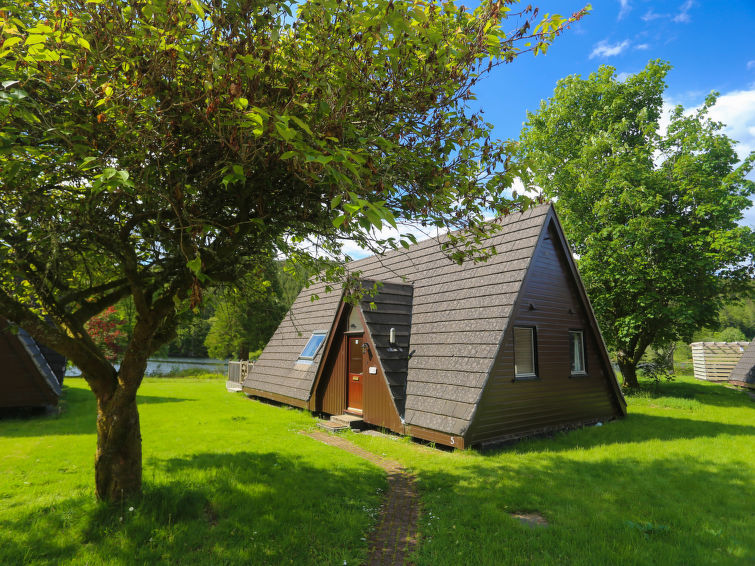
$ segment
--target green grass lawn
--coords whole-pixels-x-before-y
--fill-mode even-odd
[[[361,459],[297,433],[313,426],[314,419],[304,412],[262,404],[225,391],[223,379],[146,379],[139,394],[144,460],[144,498],[112,510],[93,502],[95,431],[95,401],[82,379],[67,379],[61,416],[0,421],[0,565],[41,564],[359,564],[367,557],[365,533],[374,523],[386,483],[383,472]]]
[[[261,404],[224,391],[222,379],[146,379],[140,397],[144,447],[145,494],[141,500],[112,510],[93,502],[94,400],[82,380],[68,379],[61,416],[0,421],[0,564],[177,564],[359,564],[366,558],[366,533],[373,526],[385,481],[383,472],[364,461],[297,433],[315,422],[306,412]],[[393,437],[378,438],[349,433],[348,438],[365,448],[403,463],[416,474],[422,500],[421,535],[416,564],[755,564],[755,405],[746,393],[683,377],[629,398],[629,416],[624,420],[516,444],[494,452],[445,452]],[[547,528],[530,528],[510,516],[512,512],[538,512],[550,522]]]
[[[355,435],[350,437],[361,446],[401,461],[418,475],[423,500],[422,537],[416,557],[417,564],[639,564],[755,564],[755,405],[747,393],[681,376],[674,381],[629,397],[627,419],[541,439],[522,442],[494,452],[447,453],[406,443]],[[509,515],[513,512],[538,512],[550,522],[547,528],[527,527]]]

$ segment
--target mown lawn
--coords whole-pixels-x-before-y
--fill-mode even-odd
[[[447,453],[407,443],[351,434],[353,442],[401,461],[417,474],[424,507],[421,542],[416,557],[417,565],[499,564],[755,564],[755,404],[746,393],[680,376],[675,382],[663,384],[656,391],[648,383],[646,391],[628,398],[629,415],[626,419],[557,435],[551,438],[522,442],[491,453]],[[537,512],[549,522],[548,528],[527,527],[509,515],[513,512]]]
[[[93,463],[95,444],[95,403],[83,380],[67,379],[61,416],[0,421],[0,565],[31,564],[361,564],[368,554],[365,533],[374,523],[386,482],[382,471],[355,456],[324,445],[297,432],[312,427],[315,420],[306,413],[250,401],[239,394],[226,393],[223,379],[146,379],[139,396],[144,452],[144,494],[142,499],[111,510],[93,503]]]
[[[140,397],[144,443],[145,493],[141,500],[112,510],[93,503],[94,402],[81,380],[68,380],[62,416],[0,421],[0,564],[177,564],[359,564],[366,558],[366,534],[373,524],[385,481],[382,471],[363,461],[297,433],[315,422],[307,413],[250,401],[239,394],[227,394],[220,379],[146,379]],[[755,405],[747,394],[684,377],[659,389],[629,398],[630,416],[625,420],[517,444],[494,452],[445,452],[393,437],[378,438],[349,433],[348,438],[367,449],[402,462],[417,475],[423,505],[420,544],[414,559],[417,565],[462,564],[755,564],[753,509],[755,499]],[[531,529],[510,516],[511,512],[537,512],[547,519],[549,527]]]

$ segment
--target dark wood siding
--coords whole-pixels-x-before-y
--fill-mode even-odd
[[[324,367],[316,386],[314,406],[310,405],[312,409],[334,415],[343,414],[346,409],[347,336],[345,331],[351,308],[344,308],[341,312],[330,350],[324,353],[326,357]],[[370,334],[368,327],[362,319],[364,330],[363,339],[370,346],[364,358],[363,385],[363,420],[369,424],[388,428],[394,432],[403,433],[403,426],[392,398],[388,383],[378,360],[377,350]],[[369,374],[369,367],[376,367],[376,374]]]
[[[368,329],[363,336],[369,347],[368,351],[365,355],[363,378],[364,382],[363,403],[363,419],[368,423],[390,429],[398,433],[403,433],[403,427],[390,391],[389,386],[378,359],[377,350]],[[370,366],[376,369],[375,375],[369,372]]]
[[[47,384],[17,336],[8,331],[0,332],[0,407],[27,407],[51,405],[57,404],[58,398]],[[5,321],[0,320],[0,328],[6,325]]]
[[[337,325],[337,329],[334,335],[317,388],[315,410],[334,415],[343,414],[346,408],[346,381],[347,359],[347,344],[344,338],[344,332],[348,319],[348,309],[342,309],[341,318]]]
[[[621,415],[609,382],[611,378],[598,348],[598,340],[590,325],[587,305],[583,303],[555,229],[550,227],[539,242],[501,347],[482,395],[475,417],[466,436],[467,444],[477,444],[516,437]],[[536,329],[537,378],[516,380],[514,376],[513,326],[530,326]],[[587,376],[570,376],[569,330],[583,330]]]

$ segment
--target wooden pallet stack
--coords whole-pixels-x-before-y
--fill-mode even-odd
[[[694,373],[694,378],[710,381],[727,381],[732,371],[742,356],[749,343],[743,342],[696,342],[691,344]]]

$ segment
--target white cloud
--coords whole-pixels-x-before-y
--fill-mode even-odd
[[[631,6],[629,0],[619,0],[620,6],[620,10],[617,19],[620,20],[631,10]]]
[[[617,76],[617,81],[622,82],[622,83],[626,81],[632,74],[633,73],[627,72],[619,72]]]
[[[690,23],[691,19],[689,12],[694,5],[695,4],[694,0],[687,0],[680,8],[680,12],[671,19],[675,22],[680,23]]]
[[[642,43],[644,44],[639,44],[634,46],[634,49],[639,50],[646,50],[650,48],[650,45],[646,43]]]
[[[739,142],[736,147],[737,154],[742,159],[755,149],[755,89],[734,91],[721,95],[713,108],[709,112],[712,119],[726,124],[724,131],[731,138]],[[755,174],[751,172],[751,179]]]
[[[589,56],[590,59],[597,57],[609,57],[618,55],[628,48],[630,44],[629,39],[612,45],[605,40],[598,42]]]
[[[750,70],[755,69],[755,60],[751,60],[747,62],[746,65],[747,70]]]
[[[720,95],[716,103],[709,111],[709,117],[713,120],[725,124],[723,132],[732,139],[738,142],[735,149],[740,160],[744,159],[750,152],[755,151],[755,86],[749,89],[733,91]],[[665,133],[669,124],[670,114],[677,102],[669,98],[664,102],[662,115],[659,124],[660,132]],[[746,210],[742,224],[755,228],[755,206]],[[690,114],[696,112],[700,105],[688,108],[685,113]],[[755,180],[755,170],[748,175],[750,180]]]
[[[650,9],[642,16],[642,20],[647,22],[652,21],[656,19],[667,17],[670,15],[666,14],[660,14],[655,12],[651,9]]]

